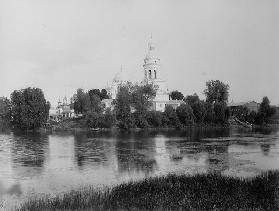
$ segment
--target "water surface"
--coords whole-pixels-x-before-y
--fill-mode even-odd
[[[32,194],[54,194],[88,185],[100,186],[105,185],[111,185],[141,178],[172,173],[183,173],[194,174],[204,172],[211,172],[239,177],[253,176],[266,170],[279,168],[279,134],[277,129],[260,130],[230,129],[193,129],[188,131],[142,132],[123,133],[101,132],[82,132],[76,133],[72,132],[56,133],[0,133],[0,196],[9,195],[15,195],[22,197]]]

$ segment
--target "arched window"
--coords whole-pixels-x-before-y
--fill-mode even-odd
[[[149,71],[149,79],[153,78],[152,77],[152,73],[150,69]]]
[[[158,71],[154,70],[154,78],[157,79],[157,72]]]

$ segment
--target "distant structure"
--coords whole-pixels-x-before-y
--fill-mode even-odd
[[[260,105],[261,104],[254,101],[249,101],[251,102],[241,102],[237,103],[233,102],[228,103],[228,107],[230,107],[232,114],[232,115],[238,112],[240,109],[247,108],[249,112],[255,111],[253,112],[258,112]]]
[[[63,98],[63,102],[62,103],[59,97],[58,103],[56,107],[51,107],[49,111],[49,119],[55,121],[60,121],[68,118],[72,118],[75,117],[74,109],[71,109],[71,106],[72,102],[68,103],[67,97],[66,96]]]
[[[184,101],[176,100],[170,100],[170,94],[167,85],[166,81],[161,78],[160,69],[160,60],[157,55],[155,48],[151,39],[148,45],[148,51],[146,56],[144,60],[143,69],[143,76],[144,74],[143,80],[139,81],[142,85],[149,84],[153,84],[156,89],[156,96],[152,102],[151,110],[160,111],[165,111],[166,106],[171,106],[176,109],[180,105],[184,103]],[[111,85],[107,91],[111,97],[111,101],[107,100],[103,103],[106,108],[111,106],[112,100],[116,99],[117,94],[121,85],[125,84],[128,81],[124,78],[124,74],[122,68],[120,72],[116,74]]]

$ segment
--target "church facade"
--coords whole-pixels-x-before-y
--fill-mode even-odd
[[[156,96],[153,100],[151,110],[158,111],[165,111],[166,106],[172,106],[175,110],[179,106],[184,103],[184,101],[174,100],[170,100],[170,93],[168,89],[166,81],[161,78],[160,64],[160,60],[156,54],[156,50],[151,40],[148,44],[148,50],[146,56],[144,60],[143,69],[143,80],[139,81],[142,85],[149,84],[153,84],[156,89]],[[123,71],[121,70],[114,78],[112,83],[109,89],[107,90],[111,97],[111,102],[104,102],[105,107],[110,107],[112,102],[116,97],[120,87],[127,82],[123,76]]]

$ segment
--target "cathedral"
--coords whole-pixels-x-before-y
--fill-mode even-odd
[[[143,79],[139,82],[144,85],[145,84],[153,84],[156,89],[156,96],[152,102],[152,106],[151,110],[160,111],[165,111],[166,106],[171,106],[175,109],[185,101],[174,100],[170,100],[170,93],[168,89],[166,81],[161,78],[160,71],[160,60],[156,54],[156,50],[151,40],[148,44],[148,51],[146,56],[144,60],[143,69]],[[124,79],[122,68],[120,72],[116,74],[110,87],[108,91],[111,97],[111,101],[107,100],[103,102],[105,107],[110,107],[112,100],[116,99],[117,94],[120,86],[128,81]]]

